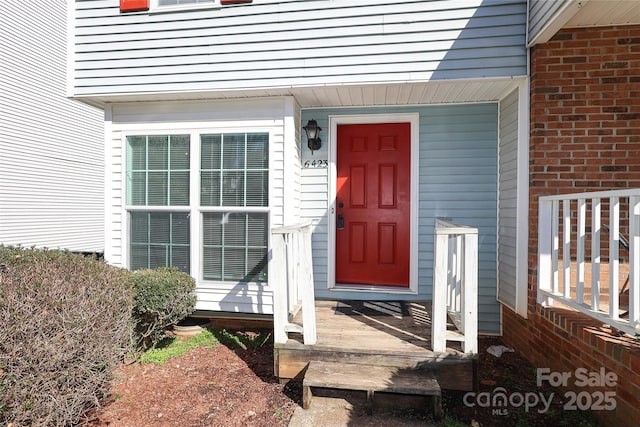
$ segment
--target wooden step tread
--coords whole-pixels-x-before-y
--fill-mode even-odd
[[[362,391],[366,391],[368,407],[372,410],[374,392],[378,392],[411,395],[428,396],[431,401],[430,407],[436,419],[440,418],[442,413],[441,402],[441,388],[433,373],[425,370],[359,364],[310,361],[303,382],[303,408],[307,410],[313,396],[311,387]]]
[[[441,390],[437,381],[431,372],[423,370],[381,366],[361,365],[357,364],[311,361],[305,375],[303,382],[303,387],[315,387],[395,393],[425,395],[441,395]]]

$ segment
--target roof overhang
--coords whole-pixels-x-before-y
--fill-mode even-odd
[[[301,108],[369,107],[374,106],[392,106],[492,102],[498,101],[513,91],[526,76],[493,78],[466,80],[445,80],[421,82],[404,82],[358,85],[334,85],[306,87],[255,88],[224,91],[182,92],[140,93],[77,96],[73,99],[101,108],[108,104],[131,102],[196,100],[215,100],[293,96]]]
[[[636,0],[568,0],[537,34],[529,41],[528,46],[545,43],[551,39],[560,29],[567,28],[574,28],[608,26],[631,25],[640,24],[640,3]]]

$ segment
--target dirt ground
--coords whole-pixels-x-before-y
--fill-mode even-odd
[[[173,426],[256,426],[263,427],[287,425],[294,411],[301,403],[301,388],[299,384],[281,385],[273,375],[273,348],[270,340],[262,347],[245,349],[229,344],[221,344],[211,349],[197,348],[180,357],[171,359],[162,366],[138,363],[124,366],[116,372],[110,400],[104,403],[101,411],[91,416],[87,423],[94,427]],[[581,426],[598,425],[589,421],[589,414],[562,411],[561,393],[557,392],[549,410],[542,414],[537,411],[542,405],[527,412],[522,408],[502,408],[497,412],[490,407],[465,404],[464,393],[444,392],[443,405],[446,417],[450,420],[458,420],[462,425],[483,426]],[[480,393],[492,391],[502,386],[510,393],[542,392],[549,396],[553,389],[536,387],[534,369],[518,353],[505,353],[499,358],[489,355],[485,349],[490,345],[502,344],[498,339],[481,339],[479,366]],[[431,424],[432,420],[423,414],[404,411],[400,413],[378,413],[379,425],[409,425]],[[351,425],[363,425],[356,420],[367,415],[353,412]],[[467,396],[467,402],[478,402],[473,398]]]

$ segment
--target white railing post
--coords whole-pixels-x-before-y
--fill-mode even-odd
[[[316,324],[315,301],[313,281],[312,255],[311,226],[306,226],[301,233],[302,241],[300,247],[302,259],[308,260],[300,270],[300,278],[302,282],[312,284],[301,290],[300,298],[302,303],[303,331],[304,344],[308,345],[312,345],[316,344],[317,338]]]
[[[463,306],[464,344],[463,349],[465,353],[477,353],[478,349],[478,318],[477,314],[478,286],[478,279],[477,275],[478,267],[478,237],[477,233],[465,234],[464,247],[464,277]]]
[[[552,253],[553,249],[552,242],[552,234],[551,230],[553,222],[553,202],[540,199],[539,204],[538,227],[538,289],[551,291],[552,287],[551,281],[553,277],[552,266]],[[551,299],[545,298],[543,294],[538,293],[538,303],[547,306],[551,305]]]
[[[277,344],[285,344],[288,338],[285,328],[288,321],[287,316],[288,311],[287,296],[287,275],[285,238],[285,234],[273,234],[271,241],[271,257],[269,269],[269,279],[273,287],[274,342]]]
[[[445,234],[435,234],[434,284],[432,294],[432,346],[434,352],[444,352],[446,349],[446,329],[447,307],[446,301],[447,287],[447,265],[449,236]]]

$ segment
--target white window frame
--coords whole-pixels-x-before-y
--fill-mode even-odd
[[[130,247],[131,243],[130,234],[130,223],[129,212],[166,212],[170,213],[177,212],[186,212],[190,213],[190,206],[192,200],[190,180],[190,205],[132,205],[128,204],[127,183],[127,168],[128,162],[127,151],[127,145],[128,137],[133,136],[160,136],[181,134],[190,136],[190,145],[192,137],[191,133],[183,131],[175,131],[171,130],[163,131],[156,130],[152,131],[128,132],[122,134],[122,151],[123,155],[122,170],[122,182],[121,186],[123,211],[122,214],[122,239],[123,243],[122,252],[122,262],[129,270],[131,266],[131,260]],[[193,233],[190,227],[190,258],[193,257],[193,250],[191,240]],[[193,159],[190,158],[190,177],[193,163]],[[193,270],[192,259],[191,258],[189,264],[191,270]]]
[[[186,124],[174,124],[170,127],[162,124],[148,125],[139,128],[133,127],[121,132],[122,166],[122,228],[121,232],[122,244],[122,264],[130,270],[130,234],[129,211],[190,212],[190,275],[196,279],[198,287],[218,289],[232,289],[240,283],[247,285],[249,291],[268,288],[269,282],[244,282],[204,280],[204,273],[202,267],[204,238],[203,233],[203,213],[208,212],[232,211],[243,212],[264,212],[268,214],[268,229],[273,223],[274,191],[271,174],[273,170],[274,154],[274,141],[278,128],[259,126],[251,126],[250,124],[213,126],[201,126]],[[268,154],[269,182],[268,207],[200,206],[200,168],[201,142],[199,137],[203,134],[230,134],[233,133],[267,133],[269,140]],[[189,205],[183,206],[150,206],[128,205],[127,200],[127,186],[126,182],[127,162],[127,153],[126,146],[128,137],[143,135],[147,136],[168,135],[173,134],[188,134],[190,138],[190,175],[189,186],[190,190]],[[271,233],[267,235],[267,252],[271,247]]]
[[[151,0],[150,5],[150,12],[164,12],[203,9],[218,8],[222,7],[219,0],[211,0],[206,3],[190,3],[186,4],[164,5],[160,5],[160,0]]]

